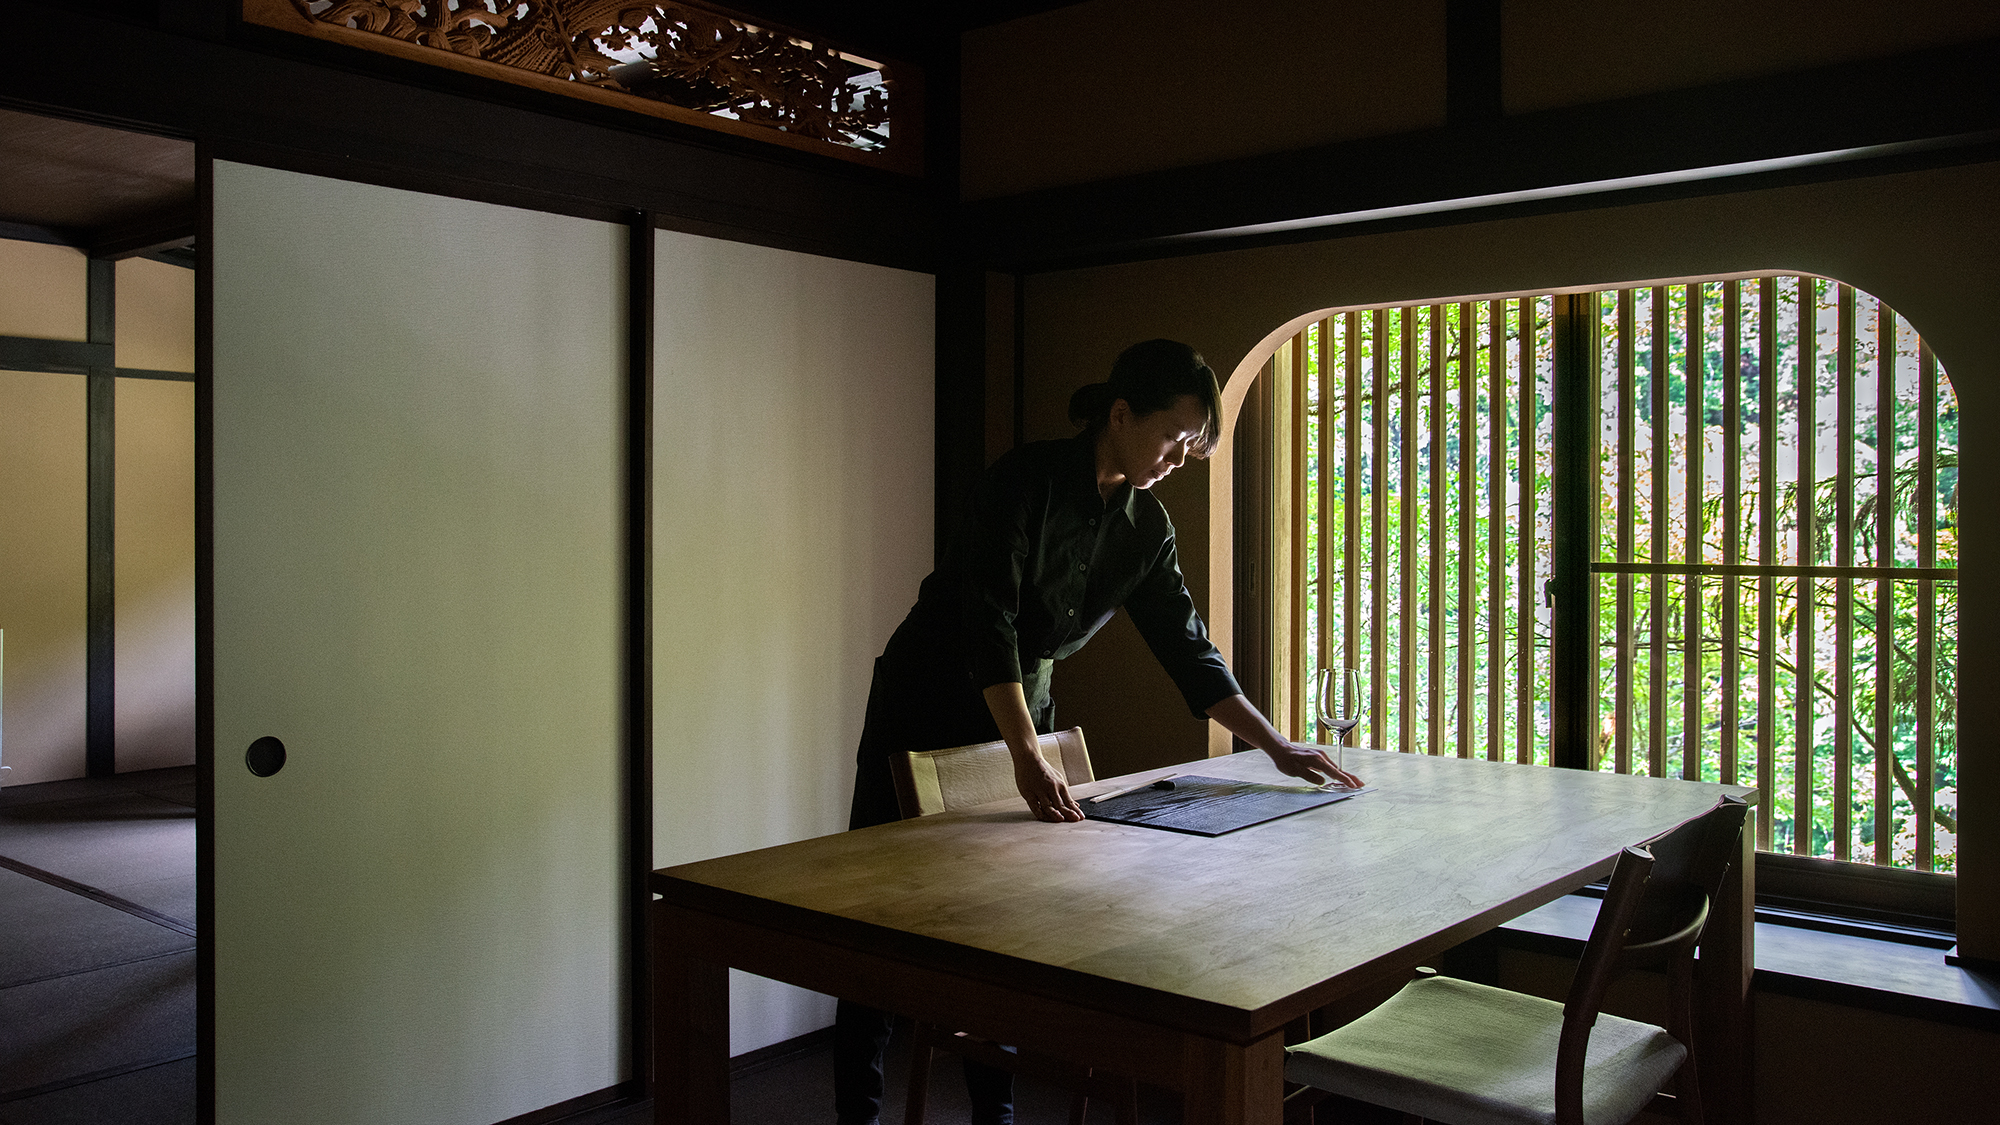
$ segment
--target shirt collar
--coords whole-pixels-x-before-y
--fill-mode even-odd
[[[1100,497],[1096,483],[1095,434],[1085,433],[1072,438],[1076,479],[1080,488],[1079,497],[1089,511],[1120,512],[1129,524],[1136,526],[1136,511],[1138,492],[1128,481],[1120,484],[1107,502]]]

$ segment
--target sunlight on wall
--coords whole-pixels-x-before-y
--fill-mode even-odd
[[[116,474],[115,739],[119,772],[193,764],[195,747],[194,460],[194,383],[138,379],[118,380]],[[191,272],[171,266],[158,267],[191,277]]]
[[[119,367],[192,373],[195,369],[194,271],[180,266],[142,259],[125,259],[116,263],[116,293],[115,362]]]
[[[0,335],[78,341],[87,339],[86,300],[86,258],[81,252],[67,247],[0,239]]]
[[[83,776],[84,769],[85,651],[85,383],[79,376],[0,371],[0,529],[0,627],[9,635],[3,724],[8,786]]]

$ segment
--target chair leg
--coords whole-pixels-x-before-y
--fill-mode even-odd
[[[912,1051],[905,1107],[904,1125],[924,1125],[927,1109],[927,1101],[933,1050],[930,1044],[932,1026],[918,1021],[912,1029]]]
[[[1701,1097],[1694,1058],[1690,1055],[1676,1077],[1674,1086],[1675,1104],[1680,1120],[1686,1125],[1704,1125]]]
[[[1069,1119],[1070,1125],[1085,1125],[1089,1102],[1088,1094],[1079,1090],[1072,1098],[1070,1115]]]
[[[1137,1090],[1137,1083],[1135,1079],[1121,1077],[1116,1080],[1120,1088],[1116,1101],[1115,1119],[1118,1125],[1139,1125]]]

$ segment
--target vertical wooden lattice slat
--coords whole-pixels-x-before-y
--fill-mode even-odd
[[[1894,589],[1886,573],[1875,582],[1875,648],[1873,790],[1873,862],[1889,864],[1893,822],[1893,729]],[[1876,301],[1877,391],[1875,437],[1877,467],[1873,565],[1885,571],[1895,565],[1894,536],[1896,508],[1894,486],[1896,394],[1896,327],[1893,314],[1885,302]]]
[[[1797,417],[1795,436],[1798,477],[1796,481],[1797,555],[1801,567],[1818,562],[1816,547],[1817,299],[1812,278],[1797,277],[1797,324],[1795,355]],[[1815,737],[1813,687],[1816,677],[1816,581],[1803,572],[1796,581],[1796,665],[1794,736],[1793,853],[1812,855],[1812,822]]]
[[[1834,620],[1835,666],[1832,680],[1834,715],[1832,804],[1834,856],[1841,860],[1851,859],[1853,835],[1853,789],[1852,766],[1855,716],[1851,691],[1855,682],[1853,630],[1853,579],[1841,577],[1834,579]],[[1854,385],[1855,299],[1851,287],[1841,284],[1836,287],[1836,316],[1837,320],[1836,449],[1837,469],[1833,512],[1837,566],[1845,568],[1854,566],[1854,500],[1856,421],[1856,397]]]
[[[1370,350],[1372,453],[1369,476],[1371,525],[1371,598],[1369,662],[1371,708],[1368,717],[1370,736],[1367,745],[1386,749],[1388,684],[1387,631],[1388,561],[1385,546],[1388,511],[1387,479],[1389,419],[1386,403],[1389,378],[1386,350],[1388,310],[1376,308],[1371,315]]]
[[[1444,684],[1444,663],[1447,638],[1445,619],[1445,577],[1447,570],[1444,537],[1445,522],[1444,513],[1445,355],[1446,306],[1433,304],[1429,309],[1428,366],[1430,377],[1426,430],[1429,466],[1428,574],[1427,691],[1426,752],[1434,756],[1442,753],[1445,727]]]
[[[1496,301],[1489,304],[1487,424],[1488,430],[1488,463],[1484,474],[1488,503],[1487,562],[1485,577],[1488,594],[1486,684],[1488,761],[1501,759],[1503,690],[1505,661],[1504,638],[1505,571],[1504,566],[1504,497],[1507,468],[1505,444],[1507,410],[1505,388],[1507,361],[1505,341],[1507,302]]]
[[[1362,667],[1360,582],[1362,490],[1363,486],[1361,345],[1360,315],[1351,311],[1344,316],[1342,344],[1342,388],[1344,396],[1343,527],[1343,667]],[[1349,744],[1359,741],[1356,732],[1349,732]]]
[[[1759,445],[1758,558],[1762,565],[1773,566],[1781,562],[1776,520],[1779,434],[1777,428],[1777,278],[1759,279],[1758,340]],[[1768,574],[1758,581],[1758,636],[1757,763],[1756,783],[1760,793],[1775,797],[1776,722],[1777,578]],[[1755,819],[1759,849],[1772,849],[1774,817],[1768,807]]]
[[[1519,505],[1517,527],[1519,536],[1517,594],[1515,692],[1516,714],[1515,761],[1526,764],[1534,761],[1535,623],[1542,593],[1535,581],[1537,546],[1536,466],[1538,438],[1536,313],[1543,298],[1525,297],[1519,300],[1518,418],[1515,423]]]
[[[1289,571],[1287,650],[1285,689],[1287,730],[1292,738],[1306,738],[1309,719],[1303,708],[1305,669],[1310,655],[1306,652],[1307,568],[1304,550],[1307,539],[1307,394],[1309,374],[1307,333],[1303,330],[1293,337],[1289,413],[1292,455],[1287,462],[1286,484],[1290,494],[1290,539],[1295,560]]]
[[[1649,340],[1648,380],[1652,410],[1649,425],[1649,467],[1651,482],[1649,517],[1651,537],[1649,561],[1657,564],[1675,561],[1669,557],[1669,487],[1672,464],[1668,366],[1669,336],[1667,288],[1655,285],[1650,291],[1651,334]],[[1657,572],[1648,579],[1650,622],[1648,764],[1649,777],[1666,777],[1667,719],[1668,584],[1674,580]]]
[[[1698,282],[1684,288],[1685,466],[1685,563],[1698,566],[1703,562],[1706,481],[1704,467],[1706,386],[1702,287]],[[1703,749],[1702,699],[1704,682],[1702,620],[1704,585],[1698,573],[1690,573],[1683,582],[1682,669],[1682,752],[1680,777],[1685,780],[1701,780]]]
[[[1478,304],[1460,304],[1458,384],[1458,434],[1457,438],[1458,506],[1457,692],[1456,703],[1458,718],[1456,754],[1462,758],[1472,756],[1473,736],[1475,651],[1477,644],[1473,598],[1474,578],[1475,487],[1477,478],[1476,435],[1477,341],[1476,323]]]
[[[1919,582],[1916,628],[1915,694],[1917,703],[1914,762],[1915,772],[1914,786],[1921,799],[1913,803],[1916,822],[1915,867],[1925,872],[1935,868],[1934,814],[1936,735],[1935,727],[1936,661],[1933,639],[1936,622],[1936,583],[1927,577]],[[1918,566],[1928,568],[1936,566],[1937,486],[1934,452],[1937,442],[1937,374],[1930,348],[1920,340],[1918,346],[1919,467],[1915,490]]]
[[[1315,523],[1318,585],[1315,599],[1316,627],[1316,647],[1314,667],[1323,669],[1333,665],[1334,598],[1328,592],[1336,586],[1334,564],[1336,539],[1330,500],[1336,477],[1335,441],[1345,423],[1336,406],[1334,373],[1337,352],[1334,337],[1334,319],[1328,318],[1318,322],[1316,389],[1318,408],[1317,468],[1318,472]],[[1318,722],[1315,708],[1314,742],[1326,742],[1328,731]],[[1334,419],[1340,418],[1343,426],[1336,429]]]
[[[1620,290],[1616,295],[1618,353],[1615,371],[1618,417],[1616,558],[1621,564],[1634,562],[1636,543],[1635,507],[1636,471],[1636,391],[1633,302],[1632,290]],[[1632,772],[1632,729],[1635,722],[1633,674],[1637,656],[1633,574],[1621,571],[1616,577],[1616,621],[1617,657],[1615,669],[1614,770],[1622,775]]]
[[[1415,712],[1419,696],[1416,673],[1416,614],[1419,599],[1411,584],[1418,564],[1416,555],[1417,503],[1417,441],[1420,392],[1415,347],[1418,334],[1416,307],[1397,309],[1401,396],[1397,432],[1400,456],[1398,593],[1399,599],[1397,721],[1399,751],[1407,753],[1416,751]]]
[[[1724,564],[1732,566],[1741,563],[1741,431],[1743,423],[1741,393],[1741,281],[1723,281],[1723,403],[1722,496],[1723,535],[1721,544]],[[1724,784],[1738,783],[1738,730],[1740,658],[1739,616],[1741,592],[1741,581],[1733,572],[1723,576],[1719,631],[1721,639],[1719,729],[1719,778]]]

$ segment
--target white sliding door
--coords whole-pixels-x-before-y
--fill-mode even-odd
[[[655,860],[665,866],[840,831],[846,826],[855,751],[875,656],[912,603],[932,560],[934,450],[933,279],[928,275],[663,231],[657,244],[654,443],[654,632]],[[770,982],[732,974],[732,1051],[741,1053],[823,1027],[831,1021],[832,1001]]]
[[[214,171],[213,446],[214,926],[217,1113],[219,1124],[487,1125],[613,1085],[628,1075],[622,973],[619,508],[624,230],[612,225],[220,162]],[[284,741],[288,764],[268,778],[246,770],[245,747],[265,735]]]

